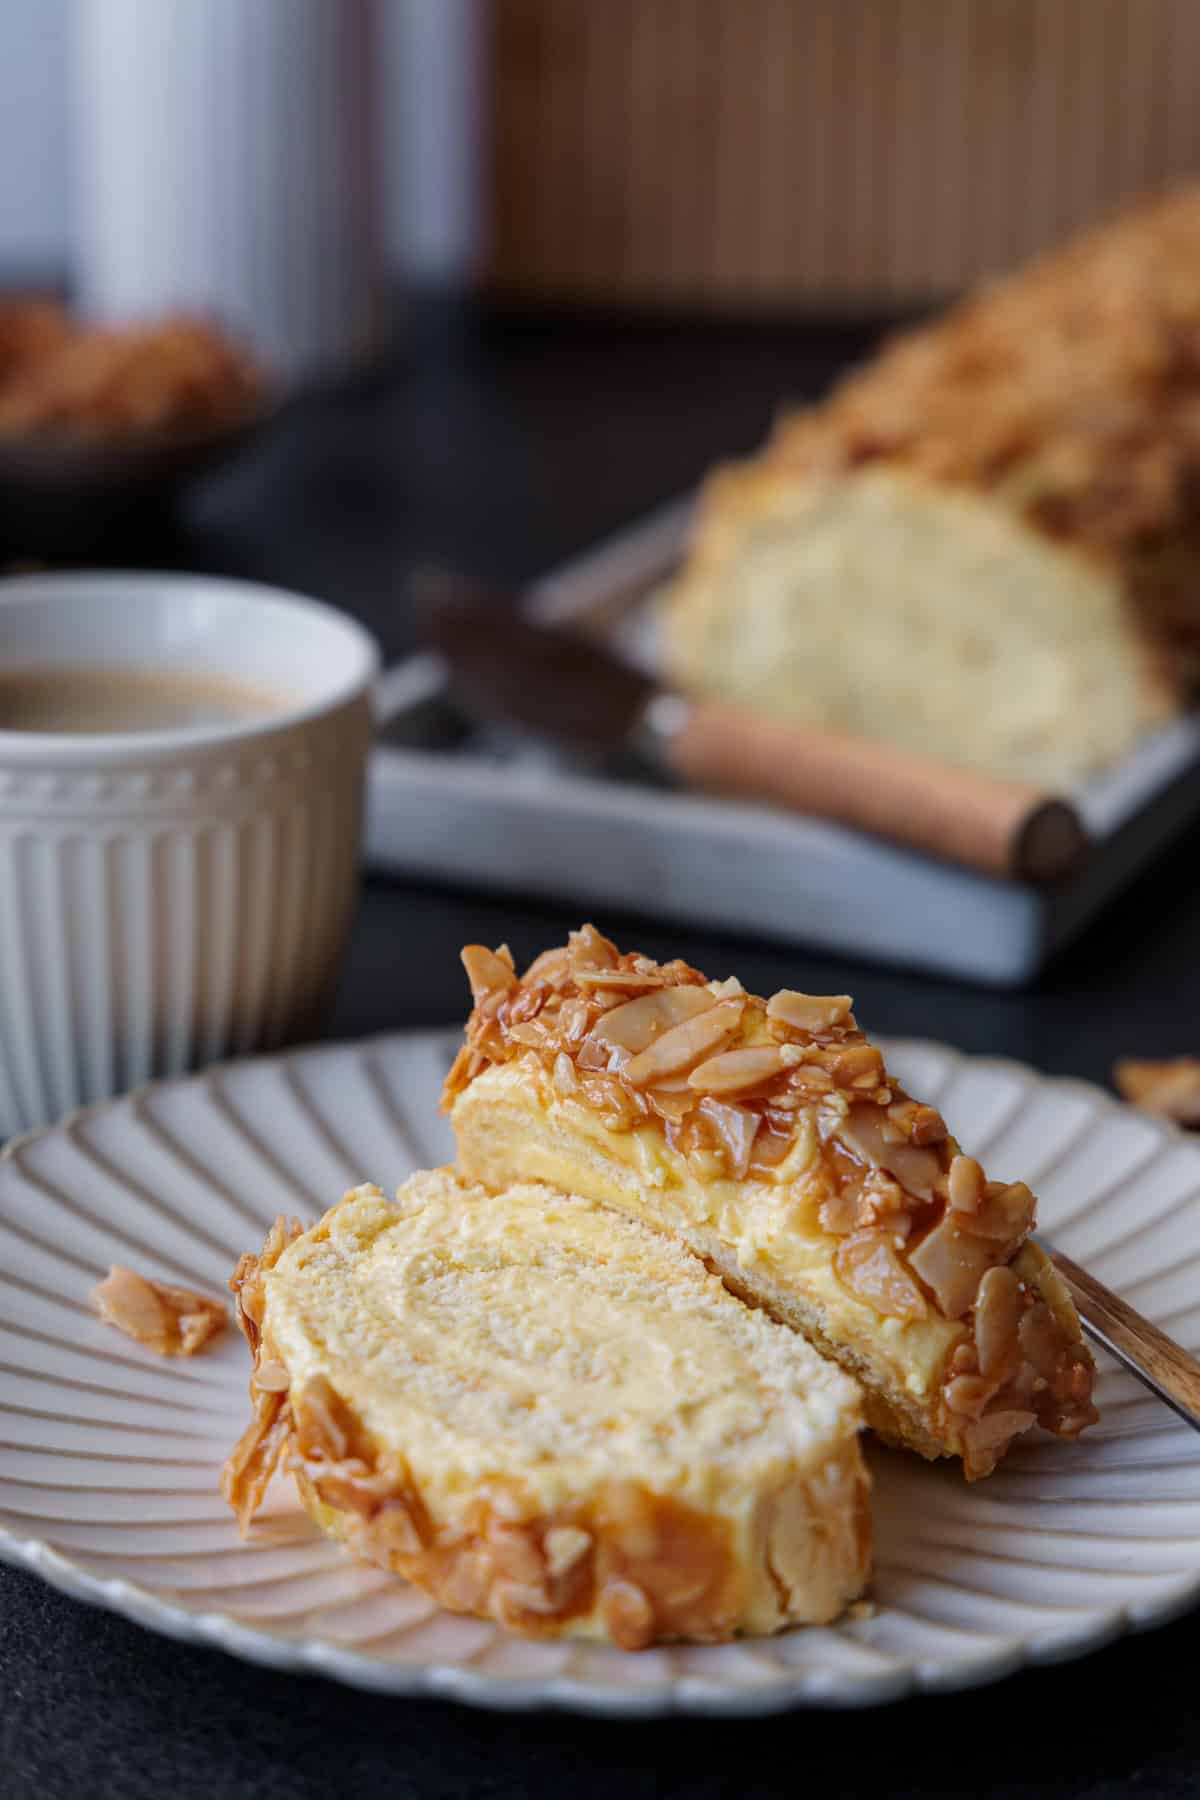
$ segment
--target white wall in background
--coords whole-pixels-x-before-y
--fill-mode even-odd
[[[480,85],[480,18],[483,0],[376,0],[378,12],[383,224],[389,257],[399,270],[422,278],[453,279],[470,270],[479,233],[475,153]],[[66,43],[72,0],[0,0],[0,275],[56,271],[68,265],[71,252],[71,195]]]
[[[424,276],[449,279],[470,270],[479,238],[478,143],[482,74],[482,0],[377,0],[381,61],[386,73],[379,100],[384,176],[385,240],[397,266]]]
[[[64,131],[66,107],[66,15],[68,0],[0,0],[0,279],[5,271],[53,272],[62,263],[67,240],[67,154]]]

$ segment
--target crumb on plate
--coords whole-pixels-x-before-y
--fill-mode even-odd
[[[223,1303],[184,1288],[171,1286],[149,1279],[124,1266],[114,1265],[105,1280],[92,1289],[91,1299],[101,1319],[159,1355],[193,1355],[225,1328],[229,1318]]]

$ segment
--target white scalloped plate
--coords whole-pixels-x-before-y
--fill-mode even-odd
[[[674,1710],[750,1714],[801,1704],[860,1705],[991,1681],[1028,1662],[1077,1656],[1128,1630],[1156,1623],[1200,1596],[1200,1438],[1110,1364],[1098,1384],[1103,1423],[1077,1446],[1029,1440],[985,1483],[969,1488],[949,1469],[874,1450],[877,1554],[874,1617],[734,1645],[626,1654],[589,1645],[525,1643],[488,1624],[445,1614],[400,1580],[355,1564],[307,1525],[283,1481],[249,1544],[241,1544],[216,1489],[220,1462],[246,1419],[247,1356],[235,1332],[195,1361],[163,1362],[101,1325],[87,1310],[87,1291],[115,1259],[173,1281],[220,1291],[239,1252],[256,1245],[278,1211],[315,1217],[349,1185],[367,1177],[394,1187],[411,1168],[447,1159],[451,1143],[436,1100],[458,1034],[422,1033],[230,1065],[199,1077],[157,1085],[12,1145],[0,1167],[0,1553],[76,1597],[109,1607],[153,1629],[279,1667],[314,1670],[363,1687],[505,1707],[552,1705],[631,1716]],[[920,1042],[892,1046],[891,1061],[913,1091],[943,1107],[961,1139],[1002,1176],[1028,1178],[1040,1191],[1042,1223],[1058,1244],[1193,1349],[1200,1347],[1200,1145],[1085,1086]]]

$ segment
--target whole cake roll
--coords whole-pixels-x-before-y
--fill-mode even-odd
[[[226,1467],[223,1492],[247,1524],[277,1463],[285,1460],[315,1521],[362,1556],[418,1584],[449,1609],[485,1616],[527,1636],[592,1636],[635,1650],[657,1641],[714,1641],[836,1618],[861,1590],[870,1566],[869,1482],[857,1442],[862,1413],[855,1384],[766,1316],[742,1305],[685,1249],[592,1201],[517,1182],[494,1194],[438,1169],[410,1177],[391,1204],[373,1187],[358,1188],[307,1232],[280,1221],[260,1253],[243,1258],[233,1282],[254,1360],[252,1420]]]
[[[905,1095],[854,1021],[850,998],[781,991],[767,1000],[748,994],[736,979],[715,983],[681,961],[660,964],[616,947],[587,925],[562,947],[544,952],[519,979],[509,953],[472,945],[463,954],[476,1001],[445,1094],[464,1176],[499,1191],[514,1179],[537,1180],[602,1202],[676,1237],[722,1276],[730,1287],[803,1335],[863,1382],[867,1419],[881,1435],[930,1457],[957,1456],[971,1478],[989,1474],[1014,1439],[1037,1424],[1071,1438],[1093,1420],[1091,1363],[1072,1301],[1047,1256],[1031,1238],[1036,1200],[1024,1182],[993,1180],[956,1144],[939,1112]]]
[[[1193,186],[1098,228],[893,343],[818,406],[785,415],[759,455],[713,474],[703,492],[691,553],[665,599],[665,654],[672,678],[686,690],[874,738],[991,774],[1062,788],[1110,762],[1190,698],[1200,661],[1200,187]]]

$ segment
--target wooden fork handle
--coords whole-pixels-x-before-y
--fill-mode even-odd
[[[1069,1258],[1043,1244],[1067,1286],[1081,1318],[1090,1335],[1189,1424],[1200,1431],[1200,1362]]]

